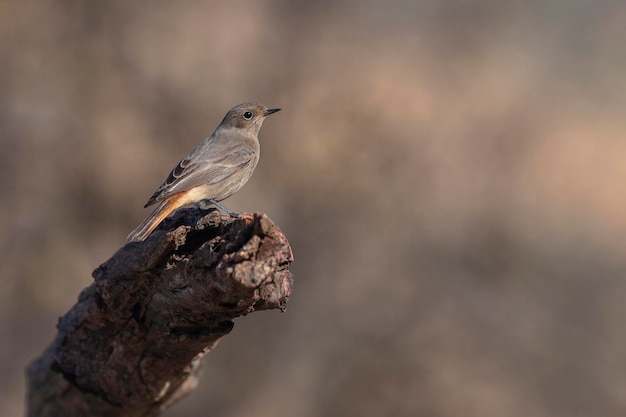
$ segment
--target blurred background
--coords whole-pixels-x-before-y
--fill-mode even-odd
[[[233,210],[266,212],[286,233],[294,250],[295,290],[285,313],[263,312],[236,320],[235,330],[204,361],[204,373],[198,391],[166,412],[164,416],[400,416],[561,417],[626,415],[626,163],[626,3],[617,1],[338,1],[220,1],[0,2],[0,339],[0,416],[23,415],[25,390],[24,367],[52,341],[57,320],[74,304],[81,289],[92,283],[91,272],[125,243],[126,235],[148,214],[143,205],[179,159],[213,131],[229,108],[249,99],[284,110],[266,121],[261,131],[262,159],[250,183],[225,203]]]

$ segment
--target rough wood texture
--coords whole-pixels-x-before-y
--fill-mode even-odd
[[[195,388],[200,359],[217,344],[220,338],[233,330],[233,318],[258,310],[284,308],[291,291],[292,282],[288,267],[292,259],[292,253],[285,235],[263,214],[243,214],[233,219],[223,217],[216,211],[190,209],[181,211],[167,221],[145,241],[125,245],[109,260],[93,272],[95,283],[83,290],[77,304],[58,322],[58,335],[41,357],[30,364],[27,370],[29,416],[155,416]]]

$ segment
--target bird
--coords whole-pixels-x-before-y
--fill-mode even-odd
[[[134,230],[128,236],[128,242],[144,241],[165,218],[179,208],[186,206],[213,204],[233,217],[238,215],[219,203],[241,189],[250,178],[259,160],[260,150],[258,135],[263,122],[268,116],[281,110],[280,108],[269,108],[259,103],[247,102],[238,105],[229,110],[214,132],[181,160],[172,170],[145,205],[144,208],[158,204],[152,213]]]

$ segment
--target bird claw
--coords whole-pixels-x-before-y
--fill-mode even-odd
[[[212,199],[209,199],[208,201],[215,206],[221,210],[225,212],[231,217],[238,217],[238,213],[232,211],[216,201]]]

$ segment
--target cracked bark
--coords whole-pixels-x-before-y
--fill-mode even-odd
[[[28,366],[28,415],[32,417],[55,416],[114,416],[118,417],[155,416],[196,388],[200,360],[233,328],[233,318],[266,308],[284,310],[293,283],[288,268],[292,260],[292,253],[286,237],[265,214],[242,214],[232,220],[214,210],[185,209],[165,221],[146,241],[127,244],[93,272],[95,282],[81,292],[77,303],[59,320],[57,336],[45,352]]]

